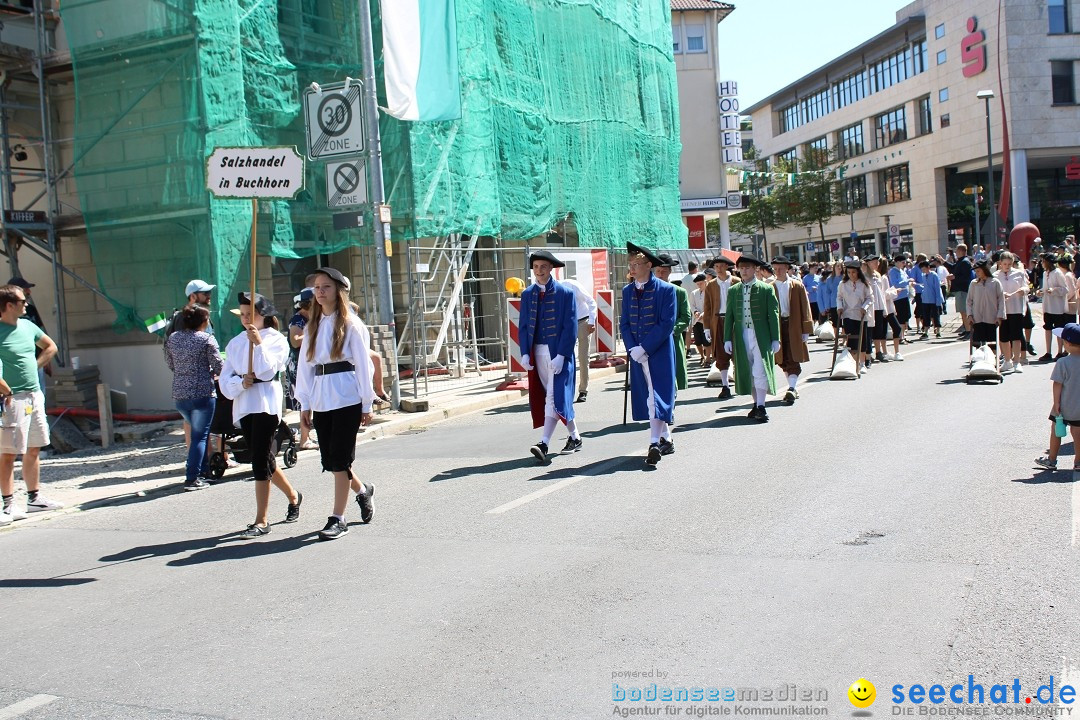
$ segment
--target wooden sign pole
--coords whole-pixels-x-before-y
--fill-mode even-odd
[[[250,266],[251,273],[250,280],[251,319],[252,323],[255,311],[255,298],[257,265],[256,261],[257,253],[257,222],[258,200],[252,197],[251,251]],[[253,373],[253,364],[254,344],[249,342],[248,361],[248,374]]]

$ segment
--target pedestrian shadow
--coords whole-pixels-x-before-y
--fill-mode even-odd
[[[236,537],[239,531],[215,536],[189,539],[154,545],[139,546],[99,558],[99,562],[106,562],[115,563],[169,556],[216,546],[223,541]]]
[[[23,579],[0,579],[0,588],[47,588],[64,587],[81,585],[97,581],[97,578],[27,578]]]
[[[623,456],[612,466],[613,457],[604,458],[582,466],[553,469],[541,475],[529,479],[529,482],[559,480],[579,476],[601,476],[595,469],[601,466],[607,466],[602,474],[604,476],[631,469],[631,465],[644,464],[644,455],[635,455],[631,456]]]
[[[967,377],[961,377],[959,378],[950,378],[938,381],[936,384],[940,385],[967,384]]]
[[[431,478],[427,482],[438,482],[463,478],[475,475],[482,475],[514,470],[536,464],[535,458],[529,457],[518,458],[481,465],[470,466],[454,468],[440,472]],[[549,455],[549,459],[559,457],[557,452]],[[588,436],[587,432],[581,435]]]
[[[691,431],[699,429],[717,429],[726,427],[766,425],[768,423],[760,423],[745,416],[729,415],[724,417],[700,422],[675,425],[672,429],[672,433],[678,433]]]
[[[1073,473],[1071,469],[1067,468],[1054,471],[1047,469],[1035,471],[1030,478],[1018,478],[1011,481],[1015,483],[1033,485],[1048,484],[1070,484],[1078,481],[1073,479]]]
[[[647,421],[638,421],[630,420],[624,424],[621,423],[608,426],[599,430],[594,430],[580,433],[583,438],[596,438],[616,434],[621,434],[641,431],[648,427]]]
[[[204,549],[187,556],[168,561],[166,565],[172,567],[182,567],[214,562],[246,559],[294,551],[317,542],[317,532],[312,531],[302,535],[282,537],[271,541],[253,539],[249,542],[229,542]]]

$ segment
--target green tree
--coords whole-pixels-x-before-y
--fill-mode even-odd
[[[750,162],[753,169],[744,179],[743,189],[749,197],[749,202],[746,210],[730,216],[729,227],[734,232],[752,236],[760,232],[764,240],[767,235],[767,230],[781,227],[781,207],[773,195],[771,177],[766,174],[770,170],[767,159],[761,158],[757,148],[751,145],[745,157]]]
[[[807,146],[800,167],[801,172],[797,175],[795,183],[791,188],[794,208],[790,221],[804,227],[817,226],[821,242],[825,243],[824,225],[833,217],[843,211],[845,205],[840,180],[841,168],[834,165],[835,159],[828,151]]]

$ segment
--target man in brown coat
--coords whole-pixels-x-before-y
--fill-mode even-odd
[[[789,388],[782,399],[785,404],[792,405],[798,397],[796,386],[801,370],[801,364],[810,361],[806,343],[813,328],[809,299],[804,286],[796,276],[788,274],[792,264],[783,254],[773,258],[772,263],[776,279],[772,284],[777,295],[780,307],[780,349],[777,355],[776,364],[781,367],[788,380]]]
[[[729,382],[729,370],[732,357],[724,350],[724,324],[728,292],[731,286],[740,282],[729,273],[735,263],[724,255],[720,255],[709,262],[716,273],[716,278],[707,283],[704,290],[704,305],[702,322],[710,334],[715,364],[721,374],[722,389],[718,397],[722,400],[733,397]]]

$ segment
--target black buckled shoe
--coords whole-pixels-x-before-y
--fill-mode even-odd
[[[582,447],[582,440],[580,439],[568,438],[561,452],[566,453],[579,451]]]
[[[731,391],[730,386],[723,386],[721,391],[718,396],[718,400],[724,400],[729,399],[733,396]]]
[[[799,397],[797,392],[794,388],[789,388],[786,392],[783,398],[783,403],[787,405],[793,405],[795,401]]]
[[[670,440],[663,438],[661,438],[658,444],[660,451],[661,455],[670,455],[675,452],[675,448],[674,443]]]
[[[587,391],[581,391],[578,395],[575,401],[577,403],[581,403],[586,402],[588,393]]]
[[[757,414],[755,418],[758,422],[763,423],[767,423],[769,420],[765,406],[757,406],[755,409]]]

